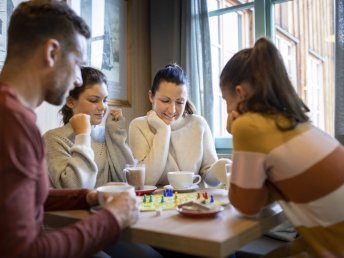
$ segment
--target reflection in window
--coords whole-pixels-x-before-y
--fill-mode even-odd
[[[276,43],[283,57],[290,77],[297,90],[299,95],[311,111],[309,115],[312,121],[315,125],[331,134],[334,133],[334,45],[333,37],[334,33],[334,0],[299,0],[281,3],[274,6]],[[318,18],[321,14],[321,19]]]

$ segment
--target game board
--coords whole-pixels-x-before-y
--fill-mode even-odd
[[[207,204],[212,203],[216,205],[223,205],[223,204],[205,191],[192,192],[186,193],[180,193],[166,190],[161,194],[157,194],[140,196],[141,200],[140,207],[139,206],[140,211],[146,211],[167,210],[171,210],[175,209],[177,205],[189,201],[200,201]]]

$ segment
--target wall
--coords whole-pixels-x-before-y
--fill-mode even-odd
[[[123,113],[126,118],[127,127],[132,119],[139,116],[145,115],[150,108],[150,104],[148,98],[148,92],[151,82],[151,68],[149,32],[149,0],[129,0],[128,5],[128,82],[131,88],[131,107],[122,107]],[[37,124],[43,134],[47,130],[61,126],[61,118],[58,114],[59,107],[53,106],[44,102],[42,105],[35,110],[37,115]]]

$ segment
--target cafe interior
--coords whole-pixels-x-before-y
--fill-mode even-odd
[[[232,137],[226,130],[226,107],[219,89],[219,75],[223,67],[232,55],[241,49],[252,46],[257,38],[264,36],[270,38],[281,52],[291,80],[301,99],[310,107],[312,120],[319,127],[343,143],[344,137],[343,117],[339,117],[344,110],[344,101],[339,98],[344,95],[342,75],[344,48],[338,32],[344,28],[339,21],[343,19],[343,1],[325,0],[162,0],[66,0],[85,20],[93,31],[88,46],[88,63],[93,66],[104,68],[104,55],[118,55],[108,66],[108,77],[115,82],[113,91],[109,90],[110,98],[110,105],[121,108],[126,119],[127,129],[131,120],[144,115],[152,107],[147,95],[153,78],[157,70],[169,63],[177,63],[185,70],[189,81],[188,95],[196,107],[197,113],[206,119],[212,132],[219,158],[231,158],[232,150]],[[292,228],[285,227],[286,219],[280,207],[273,207],[270,212],[258,218],[240,218],[229,205],[214,218],[202,219],[176,217],[175,211],[166,211],[142,212],[141,221],[123,234],[123,238],[135,242],[140,242],[175,252],[175,257],[184,254],[194,257],[223,257],[250,258],[261,257],[271,251],[285,246],[296,234]],[[61,126],[61,118],[57,111],[61,108],[44,103],[35,110],[37,117],[37,124],[43,134],[50,129]],[[88,212],[77,211],[69,214],[53,212],[46,215],[46,227],[59,227],[82,218],[89,216]],[[9,15],[20,0],[0,0],[7,2],[6,8],[0,9],[2,28],[6,27],[5,14]],[[106,42],[108,33],[113,33],[117,42]],[[216,194],[222,195],[215,189],[210,189]],[[2,40],[6,37],[2,31]]]

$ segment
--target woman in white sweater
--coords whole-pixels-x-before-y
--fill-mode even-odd
[[[123,181],[122,174],[122,170],[127,163],[133,163],[133,157],[130,149],[126,142],[127,133],[125,127],[125,122],[120,109],[110,111],[104,126],[100,125],[105,117],[108,106],[107,103],[108,98],[107,81],[105,75],[99,70],[89,67],[81,67],[83,83],[81,87],[77,87],[70,92],[68,97],[66,103],[61,110],[63,117],[64,126],[49,131],[43,136],[47,147],[47,155],[49,175],[51,185],[56,188],[77,188],[81,187],[90,188],[94,188],[107,182],[112,181]]]
[[[135,118],[130,124],[129,129],[129,144],[136,159],[146,165],[146,178],[145,183],[149,185],[168,184],[167,176],[167,172],[172,171],[192,171],[196,174],[200,174],[207,184],[212,185],[216,185],[220,182],[212,175],[212,166],[217,160],[217,156],[213,138],[208,125],[204,118],[194,114],[195,109],[192,103],[188,100],[187,91],[187,82],[186,77],[183,71],[179,66],[173,64],[166,66],[157,72],[153,81],[149,94],[149,98],[152,105],[152,110],[147,113],[147,116]]]

